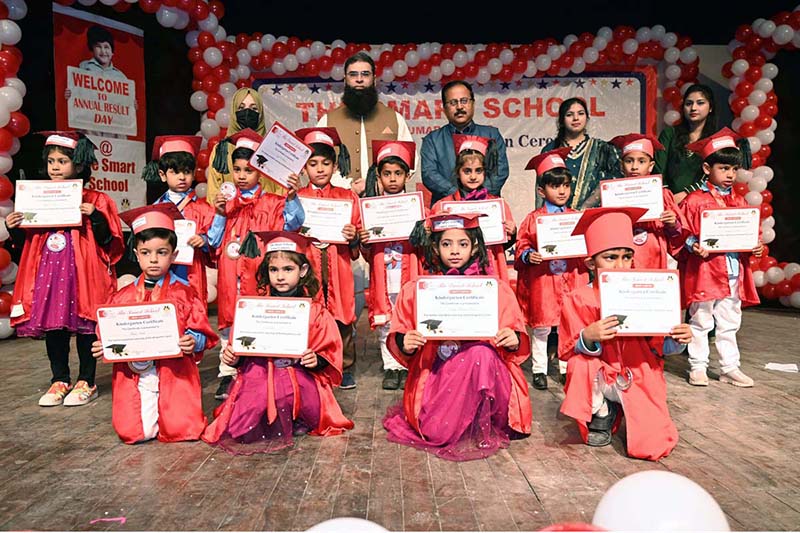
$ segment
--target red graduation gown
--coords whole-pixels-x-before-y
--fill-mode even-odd
[[[589,282],[589,276],[581,258],[566,259],[566,271],[561,275],[552,274],[548,260],[536,265],[525,264],[521,261],[522,252],[530,248],[538,250],[536,234],[536,217],[547,213],[547,208],[543,206],[528,214],[520,226],[515,247],[516,253],[514,267],[518,273],[516,289],[517,299],[529,326],[533,328],[558,326],[560,318],[563,295]],[[564,212],[576,212],[572,208],[567,208]]]
[[[681,274],[683,282],[684,305],[688,306],[695,302],[721,300],[731,295],[725,253],[711,253],[707,260],[684,249],[681,256]],[[686,218],[688,235],[699,237],[702,212],[706,209],[721,208],[710,192],[698,190],[689,194],[681,204]],[[738,291],[743,307],[760,303],[749,262],[750,253],[740,252],[738,256],[740,268]],[[744,199],[733,191],[730,195],[720,196],[726,207],[750,207]]]
[[[184,218],[194,221],[197,225],[196,234],[201,235],[207,235],[216,212],[214,208],[204,199],[198,198],[193,190],[188,194],[189,199],[182,211]],[[203,300],[207,302],[208,294],[206,272],[206,267],[212,265],[212,257],[216,252],[211,248],[207,253],[196,247],[194,254],[193,263],[187,267],[189,283],[197,292]]]
[[[333,316],[335,320],[343,324],[351,324],[356,321],[355,308],[355,283],[351,264],[351,260],[357,259],[359,255],[358,248],[351,249],[348,244],[330,244],[326,249],[328,268],[327,308]],[[323,189],[316,189],[310,184],[298,191],[298,196],[305,197],[349,200],[353,202],[351,222],[357,228],[361,227],[360,213],[358,207],[358,197],[350,190],[328,184]],[[315,246],[310,246],[308,250],[308,259],[318,279],[322,280],[322,251]],[[324,288],[319,292],[322,295]]]
[[[678,255],[685,242],[686,236],[686,221],[682,210],[676,203],[672,192],[666,187],[662,187],[664,209],[676,213],[678,226],[677,231],[673,231],[666,227],[660,220],[638,223],[634,225],[634,263],[636,268],[667,269],[667,254],[674,256]],[[643,235],[647,236],[642,243]],[[638,234],[643,230],[644,234]]]
[[[415,279],[424,272],[415,248],[406,240],[400,241],[373,243],[361,250],[370,266],[370,287],[368,293],[367,303],[369,314],[370,327],[374,329],[385,324],[391,319],[392,305],[387,292],[387,274],[384,253],[386,247],[401,246],[401,286],[407,282]]]
[[[567,295],[564,300],[559,328],[559,358],[568,362],[565,395],[560,412],[574,419],[585,442],[589,431],[586,426],[592,419],[592,387],[594,379],[600,369],[604,370],[608,382],[612,384],[620,369],[620,360],[632,371],[633,382],[630,388],[620,393],[627,429],[627,452],[628,456],[655,461],[668,455],[678,442],[677,430],[669,414],[666,398],[666,384],[663,372],[663,337],[620,337],[603,343],[601,356],[591,356],[575,353],[575,347],[582,329],[601,318],[598,292],[593,286],[585,285]],[[615,432],[620,419],[614,427]]]
[[[107,301],[116,289],[116,276],[114,264],[120,260],[125,249],[119,217],[114,201],[104,193],[85,188],[82,193],[82,203],[92,203],[106,218],[112,237],[111,242],[105,246],[97,245],[89,217],[83,215],[81,226],[64,229],[70,231],[75,255],[77,282],[77,307],[79,316],[87,320],[96,321],[95,311],[97,306]],[[43,248],[52,229],[27,229],[24,247],[19,264],[19,272],[15,283],[12,306],[22,305],[23,314],[10,319],[12,327],[30,319],[35,283]]]
[[[193,356],[156,360],[155,364],[159,379],[158,416],[158,441],[173,442],[199,439],[207,421],[202,409],[200,377],[197,364],[202,357],[203,352],[195,352]],[[176,304],[179,331],[184,332],[188,329],[206,335],[205,349],[213,348],[219,340],[209,324],[205,304],[193,288],[181,280],[167,274],[162,284],[149,291],[144,289],[144,280],[141,275],[136,283],[128,285],[114,295],[108,303],[113,305],[170,300]],[[112,375],[112,422],[115,430],[123,442],[130,444],[144,439],[141,416],[141,397],[138,389],[139,375],[131,371],[127,363],[114,363]]]
[[[386,343],[394,358],[409,370],[403,397],[404,413],[410,425],[424,438],[420,430],[418,417],[421,411],[425,385],[437,356],[437,350],[442,341],[429,340],[420,350],[410,356],[402,352],[397,344],[396,333],[404,333],[416,329],[416,284],[411,282],[404,285],[399,295],[392,315],[390,331]],[[519,348],[514,353],[503,349],[496,349],[510,374],[511,382],[508,411],[509,427],[522,434],[531,434],[532,413],[527,382],[519,365],[530,355],[530,341],[526,332],[524,318],[517,304],[513,291],[507,283],[499,279],[499,328],[508,327],[517,332],[520,338]]]

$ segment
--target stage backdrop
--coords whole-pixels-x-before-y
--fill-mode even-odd
[[[607,140],[619,134],[634,132],[655,132],[656,114],[656,71],[649,66],[632,70],[585,73],[579,77],[525,79],[510,83],[494,83],[474,87],[476,102],[474,119],[476,123],[496,126],[505,137],[510,168],[510,176],[503,189],[503,197],[510,203],[517,226],[534,207],[534,172],[523,170],[531,157],[540,153],[542,147],[554,138],[559,104],[566,98],[576,96],[587,100],[590,114],[588,130],[592,136]],[[343,82],[283,78],[257,80],[256,84],[263,99],[267,126],[276,120],[293,130],[315,125],[321,116],[341,102]],[[417,144],[417,157],[423,136],[447,122],[442,108],[440,84],[428,83],[422,84],[390,83],[378,85],[382,101],[403,114]],[[413,183],[421,182],[418,170],[414,176]]]
[[[85,132],[98,147],[98,165],[93,171],[89,187],[106,193],[116,201],[120,211],[146,204],[146,185],[140,177],[146,158],[145,149],[146,117],[143,47],[143,31],[136,27],[53,3],[55,85],[56,95],[56,129],[75,129]],[[91,48],[88,44],[89,36],[97,34],[106,39],[111,35],[111,47],[103,46]]]

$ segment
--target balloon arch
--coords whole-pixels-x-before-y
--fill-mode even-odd
[[[238,88],[251,85],[258,76],[316,77],[338,81],[344,80],[344,60],[358,50],[368,51],[376,63],[377,76],[384,82],[444,82],[463,78],[480,85],[492,82],[511,82],[525,77],[560,76],[608,66],[655,64],[662,68],[665,80],[659,97],[665,125],[673,125],[680,120],[681,96],[684,88],[698,79],[700,58],[689,37],[670,32],[662,25],[634,28],[630,26],[602,27],[595,33],[569,34],[560,42],[551,37],[520,45],[497,43],[470,45],[448,43],[394,44],[373,45],[336,40],[331,43],[261,33],[229,35],[220,23],[226,9],[220,0],[99,0],[121,14],[137,3],[142,11],[154,15],[161,26],[184,31],[193,73],[191,107],[202,114],[199,133],[205,139],[197,160],[197,182],[204,183],[211,150],[224,136],[230,120],[230,99]],[[766,164],[775,135],[778,106],[772,82],[779,69],[768,61],[780,50],[800,49],[800,5],[792,12],[786,11],[739,27],[728,47],[733,58],[722,68],[732,93],[728,102],[735,116],[732,128],[749,139],[754,156],[752,170],[740,170],[735,188],[752,206],[760,206],[764,241],[768,244],[776,238],[768,183],[775,173]],[[0,135],[0,215],[12,208],[13,185],[5,175],[10,171],[22,137],[30,131],[30,122],[20,110],[26,90],[24,83],[15,76],[24,57],[16,46],[22,35],[16,22],[27,15],[26,0],[1,0],[0,5]],[[762,259],[751,258],[755,280],[762,296],[769,299],[779,298],[783,305],[800,308],[800,263],[779,263],[767,249]],[[17,267],[6,250],[0,247],[0,279],[4,287],[0,294],[0,339],[14,331],[8,326],[9,288],[16,278]],[[8,237],[5,227],[0,224],[0,243]],[[98,0],[77,0],[80,5],[91,6]],[[56,0],[63,5],[74,5],[75,0]]]

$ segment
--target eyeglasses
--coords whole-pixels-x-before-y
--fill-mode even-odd
[[[348,71],[346,74],[347,77],[351,79],[356,79],[360,77],[366,78],[370,78],[373,75],[371,71]]]
[[[463,97],[459,99],[452,99],[445,102],[445,104],[451,107],[456,107],[460,104],[461,106],[465,106],[474,100],[472,98],[464,97]]]

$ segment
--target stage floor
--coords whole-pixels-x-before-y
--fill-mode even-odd
[[[667,377],[670,408],[681,438],[673,454],[658,464],[626,458],[618,436],[610,447],[591,448],[581,444],[574,422],[557,414],[563,389],[552,379],[548,391],[530,390],[534,421],[532,435],[488,459],[455,464],[387,441],[380,421],[388,406],[400,400],[402,392],[381,390],[380,358],[375,333],[368,330],[364,312],[358,331],[359,369],[357,389],[335,391],[345,414],[356,422],[354,431],[332,438],[300,437],[294,449],[268,455],[234,456],[200,442],[169,444],[153,442],[132,446],[121,444],[111,426],[110,366],[98,365],[99,398],[88,406],[41,408],[36,403],[49,384],[49,370],[43,342],[24,339],[0,340],[0,367],[6,402],[0,411],[0,528],[8,530],[304,530],[329,518],[343,516],[365,517],[391,530],[536,530],[560,521],[591,521],[596,504],[610,486],[624,476],[646,469],[670,470],[698,482],[717,499],[734,530],[799,530],[800,522],[800,374],[763,370],[767,362],[800,363],[800,316],[796,312],[759,309],[746,311],[740,338],[744,371],[756,380],[754,389],[738,389],[716,381],[718,365],[712,364],[710,387],[697,389],[686,384],[686,356],[669,356]],[[215,405],[217,349],[201,362],[205,407],[209,417]],[[73,374],[78,368],[73,346]]]

